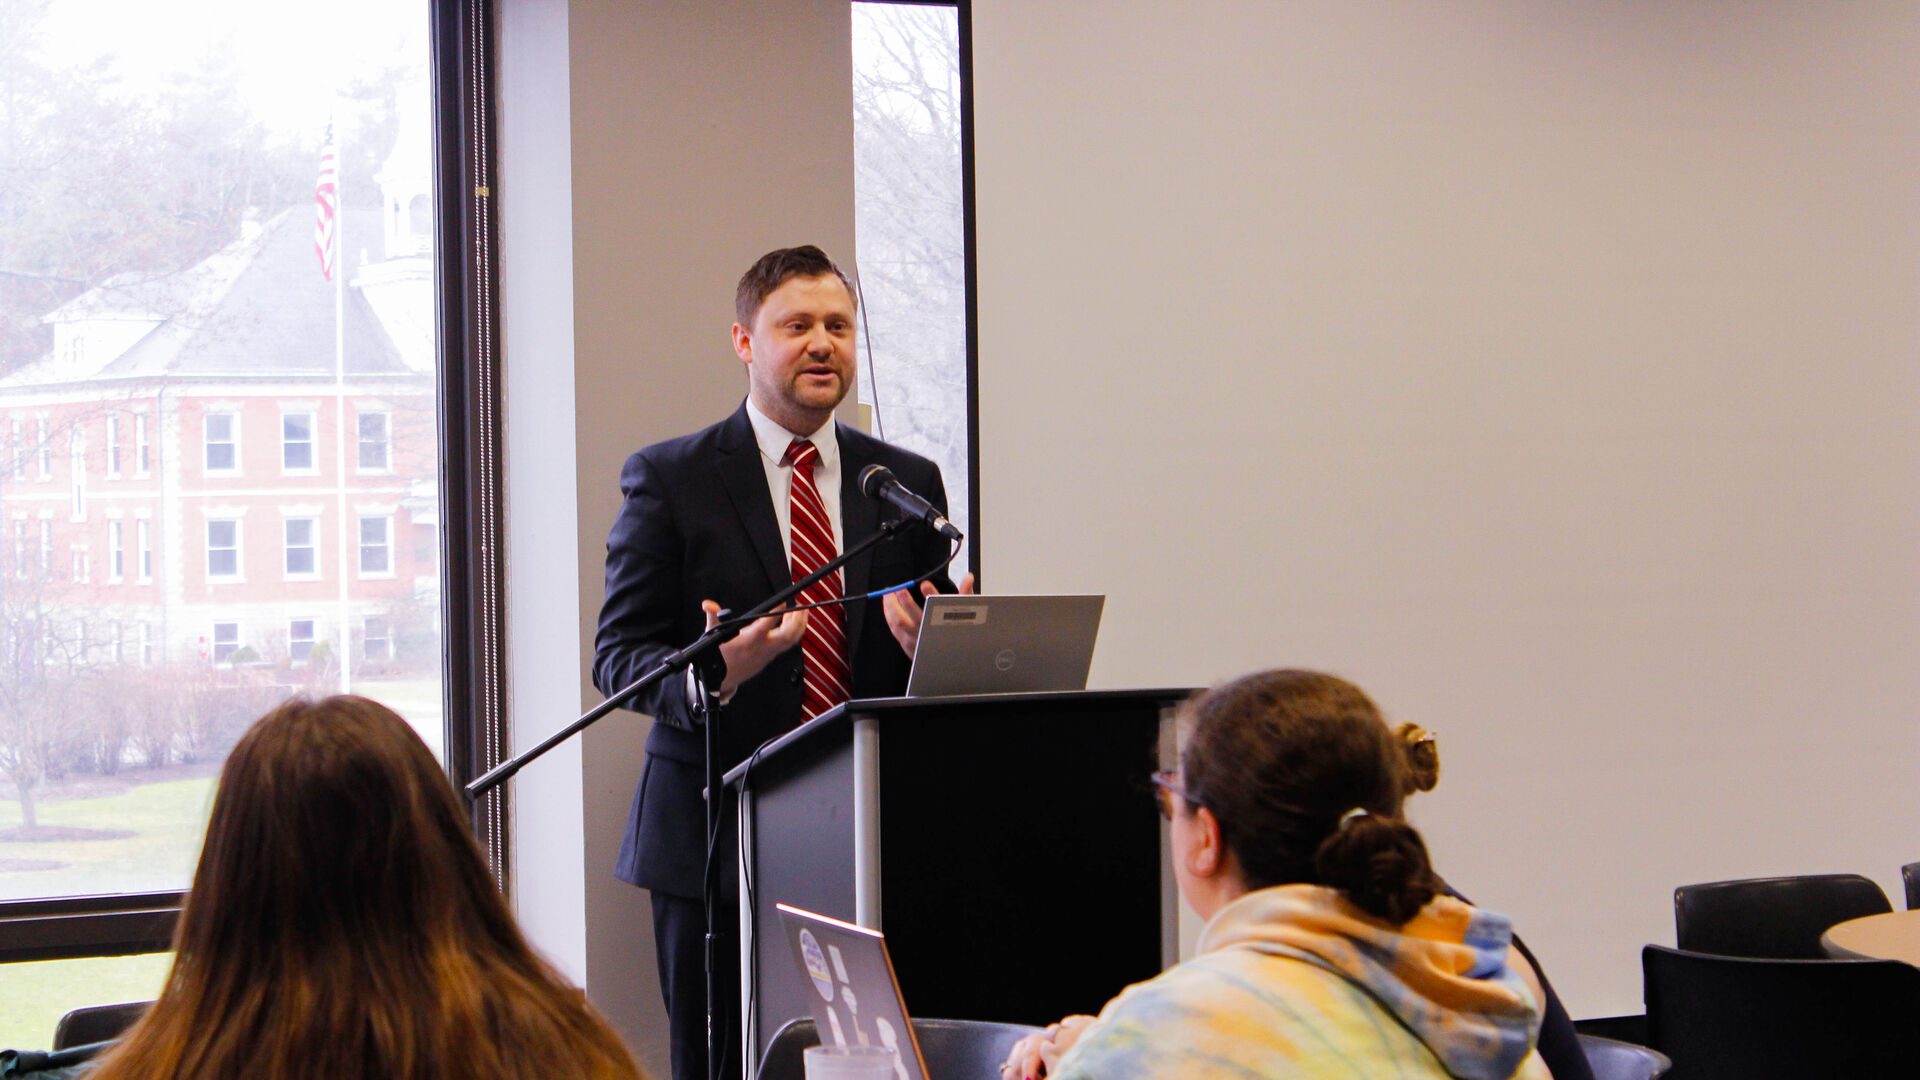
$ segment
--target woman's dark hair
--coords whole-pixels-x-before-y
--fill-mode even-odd
[[[372,1077],[395,1080],[464,1076],[638,1080],[639,1072],[622,1041],[576,990],[531,950],[498,892],[448,780],[418,736],[392,711],[364,697],[336,696],[317,701],[290,699],[253,724],[223,766],[198,867],[174,937],[175,961],[159,999],[92,1074],[99,1079]]]
[[[1182,708],[1187,740],[1182,755],[1182,781],[1194,800],[1213,813],[1250,889],[1298,882],[1334,887],[1365,912],[1395,925],[1404,924],[1433,898],[1438,888],[1422,838],[1399,814],[1409,782],[1407,757],[1398,737],[1386,727],[1376,706],[1360,689],[1337,677],[1309,671],[1277,670],[1246,676],[1198,695]]]

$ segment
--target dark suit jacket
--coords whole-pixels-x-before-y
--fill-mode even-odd
[[[628,458],[620,478],[624,502],[608,539],[605,597],[596,640],[594,682],[603,693],[612,694],[654,667],[663,656],[697,638],[705,626],[699,602],[710,598],[739,613],[792,581],[753,430],[743,404],[730,418],[702,431],[645,448]],[[686,898],[700,896],[704,862],[703,735],[692,718],[683,676],[674,676],[626,703],[655,720],[615,873],[626,882]],[[859,493],[858,475],[868,464],[884,464],[907,486],[945,510],[945,493],[936,464],[842,425],[839,429],[842,544],[857,543],[900,513]],[[801,706],[800,651],[796,646],[738,689],[723,713],[717,742],[723,771],[739,763],[757,746],[797,725]],[[845,608],[854,698],[896,696],[904,691],[910,661],[893,638],[878,600],[853,602]],[[930,529],[911,524],[844,568],[844,590],[849,596],[910,579],[945,559],[949,544]],[[736,891],[736,874],[720,875],[727,895]],[[732,814],[720,850],[732,851]],[[953,590],[944,573],[935,581]]]

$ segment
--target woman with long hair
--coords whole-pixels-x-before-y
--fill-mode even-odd
[[[1405,752],[1364,692],[1337,677],[1306,671],[1272,671],[1245,677],[1202,694],[1183,707],[1181,768],[1155,778],[1170,826],[1174,873],[1184,900],[1207,922],[1193,958],[1121,993],[1096,1017],[1073,1017],[1017,1044],[1002,1071],[1007,1076],[1113,1080],[1152,1077],[1458,1077],[1467,1080],[1548,1079],[1535,1047],[1542,992],[1512,946],[1509,921],[1444,894],[1419,833],[1400,816],[1408,784]]]
[[[558,973],[531,950],[499,894],[448,780],[418,736],[393,711],[362,697],[336,696],[317,701],[290,699],[256,722],[235,747],[222,770],[201,857],[175,936],[175,961],[159,999],[91,1074],[94,1080],[236,1079],[553,1077],[637,1080],[640,1072],[617,1034]]]

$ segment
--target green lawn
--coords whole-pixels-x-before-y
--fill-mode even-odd
[[[172,960],[171,952],[139,956],[34,962],[0,965],[0,1048],[50,1049],[57,1020],[69,1010],[81,1006],[153,999],[158,994]]]
[[[135,786],[116,794],[79,798],[44,797],[36,806],[40,825],[118,831],[133,834],[113,839],[0,843],[0,900],[179,890],[189,886],[211,805],[214,776],[144,782],[137,766],[121,776]],[[152,999],[157,994],[171,960],[170,953],[146,956],[0,964],[0,1048],[48,1048],[56,1020],[69,1009],[85,1005]],[[438,680],[378,680],[355,685],[356,691],[388,704],[415,725],[437,757],[441,754],[439,685]],[[0,786],[0,831],[21,825],[20,807],[9,787]],[[3,869],[20,862],[63,864],[49,869]]]
[[[53,861],[64,865],[57,869],[0,871],[0,899],[66,896],[183,889],[189,883],[210,808],[213,776],[139,785],[121,793],[102,797],[40,802],[37,808],[41,825],[129,831],[134,834],[120,839],[40,842],[0,842],[0,866],[7,860]],[[22,823],[17,800],[0,801],[0,831]]]

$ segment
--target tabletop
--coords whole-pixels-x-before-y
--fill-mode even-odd
[[[1893,959],[1920,966],[1920,910],[1884,913],[1852,919],[1834,925],[1822,935],[1821,944],[1830,957],[1842,959]]]

